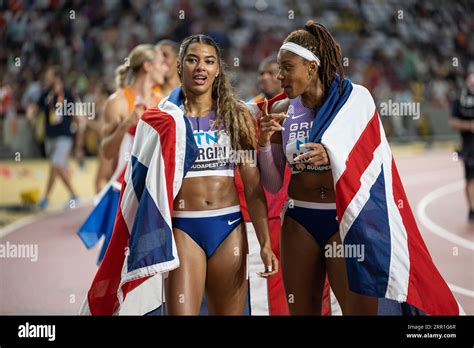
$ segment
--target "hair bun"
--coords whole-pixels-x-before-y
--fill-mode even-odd
[[[308,20],[305,25],[303,29],[314,35],[316,35],[316,28],[315,28],[317,23],[315,21],[309,20]]]
[[[303,29],[316,36],[317,36],[318,29],[326,31],[328,31],[326,27],[322,24],[312,20],[308,20],[305,25]]]

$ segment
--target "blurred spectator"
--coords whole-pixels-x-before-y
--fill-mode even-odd
[[[60,72],[59,66],[49,67],[46,75],[47,89],[41,96],[38,102],[38,106],[45,117],[45,143],[46,153],[50,160],[50,167],[48,180],[44,198],[40,201],[40,208],[46,209],[48,205],[49,196],[54,185],[58,177],[62,180],[70,194],[71,200],[67,202],[67,206],[76,205],[78,198],[72,186],[68,170],[68,159],[73,146],[73,141],[72,125],[75,114],[67,114],[69,109],[67,106],[75,101],[71,93],[65,89],[64,80]]]
[[[136,45],[142,43],[154,43],[162,39],[171,39],[179,42],[186,36],[199,32],[211,35],[224,49],[224,56],[241,99],[247,100],[258,93],[257,79],[259,63],[266,57],[276,53],[287,33],[303,25],[306,19],[312,18],[325,24],[341,45],[348,78],[368,86],[377,101],[387,101],[387,96],[393,99],[395,91],[413,92],[408,86],[415,81],[423,85],[423,96],[419,103],[445,108],[452,100],[454,90],[461,85],[474,56],[474,20],[474,5],[472,1],[458,1],[433,3],[425,1],[384,1],[374,0],[358,1],[308,0],[240,1],[230,0],[214,1],[166,0],[70,2],[60,1],[10,1],[2,5],[5,10],[0,13],[0,36],[3,42],[0,51],[0,69],[9,81],[19,81],[8,84],[14,99],[22,101],[13,105],[16,114],[38,96],[38,76],[53,64],[60,64],[65,77],[66,85],[76,97],[81,98],[90,91],[89,83],[100,79],[112,91],[115,67],[124,62],[127,53]],[[391,124],[389,128],[398,128],[401,135],[404,129]],[[414,96],[404,96],[410,101]],[[3,94],[6,86],[2,83]],[[391,123],[391,119],[382,121]]]
[[[469,220],[474,223],[474,73],[471,73],[466,80],[466,86],[462,91],[460,97],[454,103],[450,123],[453,128],[460,132],[462,138],[462,142],[460,154],[464,162],[466,182],[466,193],[470,210],[469,213]]]
[[[179,51],[179,43],[174,41],[165,39],[158,42],[156,47],[162,51],[168,71],[165,77],[165,82],[161,88],[161,93],[166,96],[174,89],[180,85],[180,79],[179,79],[177,66]]]
[[[253,98],[252,102],[257,103],[261,102],[265,99],[263,98],[270,99],[274,97],[282,91],[280,82],[278,79],[279,69],[276,56],[275,54],[264,59],[260,64],[258,70],[258,87],[260,92],[257,96]]]

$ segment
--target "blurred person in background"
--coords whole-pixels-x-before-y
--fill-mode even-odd
[[[164,60],[163,53],[152,45],[142,44],[135,47],[128,56],[125,63],[116,68],[116,82],[117,90],[108,99],[105,103],[103,137],[100,148],[101,154],[104,158],[115,162],[115,168],[109,182],[99,195],[98,202],[94,209],[80,228],[78,233],[87,248],[92,248],[105,234],[105,240],[99,256],[99,263],[103,258],[112,234],[114,222],[117,210],[123,176],[131,152],[136,126],[140,117],[146,109],[157,105],[159,101],[153,90],[154,86],[163,84],[168,70]]]
[[[172,90],[179,86],[180,82],[178,74],[177,66],[179,50],[179,44],[174,41],[165,39],[158,42],[156,48],[162,51],[164,57],[165,63],[168,67],[168,71],[165,76],[165,82],[161,87],[163,96],[166,96],[170,94]]]
[[[47,89],[38,100],[38,106],[44,114],[45,118],[45,145],[46,153],[50,160],[50,168],[48,180],[44,198],[40,201],[39,205],[41,209],[46,209],[49,203],[49,198],[51,191],[58,176],[59,176],[65,185],[70,195],[70,199],[65,206],[71,207],[77,203],[78,197],[72,186],[68,170],[68,159],[74,143],[74,135],[72,131],[73,122],[76,122],[72,115],[63,114],[65,110],[64,103],[74,103],[74,98],[70,92],[64,88],[64,81],[59,67],[55,66],[48,68],[45,75]]]
[[[86,153],[89,154],[97,155],[98,159],[98,166],[94,182],[95,192],[99,193],[103,187],[103,183],[109,181],[112,175],[114,167],[114,160],[105,158],[99,149],[102,136],[102,131],[105,124],[104,118],[105,106],[109,94],[103,82],[98,82],[93,85],[89,93],[84,96],[84,101],[90,103],[95,103],[95,114],[93,119],[87,119],[87,128],[84,135],[84,145]]]
[[[265,99],[271,99],[282,91],[280,82],[277,78],[278,74],[278,66],[276,56],[269,56],[264,59],[260,64],[258,70],[258,85],[260,94],[253,98],[250,102],[257,103],[261,103]]]
[[[464,162],[466,183],[466,194],[469,206],[469,214],[468,218],[470,222],[474,222],[474,73],[470,73],[466,80],[466,86],[462,91],[460,97],[453,103],[452,115],[449,120],[450,125],[461,134],[462,141],[460,155]]]
[[[135,126],[143,110],[156,105],[158,101],[153,92],[153,86],[164,84],[164,77],[168,69],[164,60],[163,53],[150,45],[143,44],[134,48],[128,58],[128,64],[123,64],[116,70],[116,81],[118,89],[115,93],[110,96],[105,106],[105,119],[106,125],[103,132],[104,138],[101,145],[101,150],[106,158],[116,158],[124,135]]]

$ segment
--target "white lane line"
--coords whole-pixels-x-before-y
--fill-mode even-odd
[[[447,178],[447,174],[453,176],[453,168],[443,168],[429,171],[425,172],[408,175],[402,179],[403,186],[412,186],[417,185],[421,183],[426,184],[427,182],[448,180],[449,181],[456,179],[459,175],[460,179],[463,176],[454,173],[456,177],[452,178]]]
[[[435,190],[424,196],[417,206],[416,213],[419,219],[425,226],[430,231],[445,239],[449,240],[457,244],[473,249],[474,247],[474,243],[456,235],[444,229],[429,219],[426,213],[426,209],[429,204],[440,197],[464,189],[464,180],[460,180],[444,186]],[[408,182],[406,186],[419,184],[421,181],[425,181],[429,178],[435,178],[439,181],[439,176],[438,176],[443,170],[435,170],[428,173],[422,173],[413,175],[409,177]],[[447,283],[451,291],[468,297],[474,297],[474,291],[452,284]],[[438,174],[438,175],[428,175],[425,174]]]
[[[444,196],[457,191],[463,190],[465,184],[463,179],[441,187],[424,196],[418,204],[416,210],[416,214],[420,222],[429,230],[433,233],[444,239],[470,250],[474,250],[474,242],[468,240],[448,231],[431,220],[426,213],[426,209],[430,203]]]
[[[453,284],[448,284],[449,287],[452,291],[465,296],[472,297],[474,298],[474,291],[457,286]]]
[[[24,227],[39,221],[43,219],[47,214],[43,213],[39,214],[25,217],[18,220],[0,229],[0,239],[4,237],[17,230],[19,230]]]

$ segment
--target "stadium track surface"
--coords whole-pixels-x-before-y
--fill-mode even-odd
[[[38,244],[38,261],[32,262],[28,259],[5,258],[1,260],[0,275],[0,314],[77,314],[96,270],[96,262],[100,245],[87,251],[75,232],[91,210],[91,204],[71,210],[53,213],[30,218],[25,221],[16,223],[0,230],[0,244]],[[474,314],[474,224],[467,223],[467,208],[464,192],[464,177],[462,163],[453,159],[453,153],[445,149],[411,154],[402,153],[396,156],[397,165],[412,208],[427,246],[436,265],[467,314]]]

